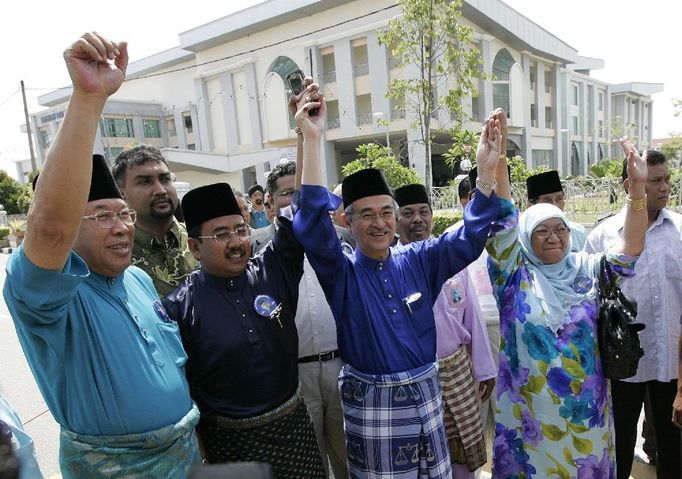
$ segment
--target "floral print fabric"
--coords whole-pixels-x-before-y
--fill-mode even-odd
[[[518,210],[494,224],[494,236],[488,242],[487,249],[490,254],[489,271],[500,311],[500,349],[495,436],[493,446],[493,478],[545,478],[608,479],[615,478],[615,449],[609,387],[603,375],[598,349],[595,324],[597,313],[596,289],[599,254],[582,263],[589,265],[579,273],[590,279],[592,288],[581,301],[568,307],[562,325],[555,334],[549,327],[541,303],[534,291],[534,278],[528,269],[518,241]],[[607,261],[612,272],[619,277],[633,276],[635,257],[607,253]]]

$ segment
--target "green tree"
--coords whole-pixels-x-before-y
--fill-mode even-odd
[[[30,186],[23,186],[3,170],[0,170],[0,202],[4,207],[8,214],[18,214],[27,212],[32,199],[32,194]]]
[[[636,123],[626,123],[622,116],[615,116],[612,122],[604,124],[605,131],[604,136],[606,136],[606,130],[610,133],[611,138],[615,140],[625,137],[630,139],[635,145],[639,145],[639,136],[637,135],[638,127]]]
[[[621,177],[622,171],[623,159],[606,159],[598,162],[594,164],[589,167],[589,171],[590,175],[598,178],[609,177]]]
[[[399,0],[403,15],[389,21],[388,28],[378,35],[379,41],[389,47],[392,55],[401,66],[415,65],[418,75],[390,80],[386,97],[396,101],[401,108],[415,113],[415,120],[411,126],[419,132],[416,142],[424,148],[425,168],[425,186],[430,193],[432,182],[431,147],[433,140],[431,119],[442,109],[447,110],[455,128],[459,128],[465,118],[465,106],[467,97],[476,95],[474,79],[483,76],[480,67],[482,62],[480,52],[472,47],[474,29],[460,23],[462,0]],[[440,86],[447,88],[447,93],[437,99],[437,93]]]
[[[465,158],[469,159],[473,164],[475,160],[476,151],[480,136],[480,132],[463,129],[458,130],[453,130],[452,133],[453,144],[449,150],[443,154],[446,164],[454,170],[459,169],[460,162]]]
[[[359,145],[356,150],[360,154],[360,158],[352,161],[342,167],[342,173],[347,176],[361,170],[369,168],[375,168],[381,170],[384,174],[390,187],[394,189],[410,184],[423,183],[421,178],[414,169],[403,166],[395,156],[391,148],[372,143]]]

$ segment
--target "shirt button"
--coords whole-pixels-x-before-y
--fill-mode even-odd
[[[241,317],[246,318],[246,315],[244,314],[241,315],[243,316]]]
[[[251,333],[254,331],[251,329],[249,329],[248,332]]]
[[[386,279],[384,279],[383,282],[386,283],[389,281]]]
[[[394,307],[394,309],[392,309],[392,313],[395,314],[397,313],[397,311]]]
[[[655,297],[654,295],[654,299],[658,299],[660,297],[656,295]]]
[[[392,294],[389,293],[387,296],[390,300],[392,298]]]
[[[148,334],[148,330],[147,329],[143,329],[142,332],[143,337],[147,338]]]
[[[238,299],[236,299],[236,303],[240,303],[240,300]]]
[[[162,367],[164,366],[164,362],[161,360],[156,360],[155,363],[158,367]]]

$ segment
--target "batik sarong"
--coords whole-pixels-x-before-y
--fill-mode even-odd
[[[60,466],[63,479],[75,479],[104,477],[108,479],[136,479],[144,477],[185,479],[191,467],[201,462],[195,428],[199,420],[199,410],[194,406],[178,423],[152,431],[133,434],[104,436],[79,434],[62,428],[60,435]]]
[[[487,455],[480,411],[480,401],[477,384],[474,378],[469,356],[466,346],[462,346],[448,357],[439,360],[439,372],[443,401],[445,427],[448,440],[450,455],[453,463],[465,464],[470,471],[474,471],[486,463]]]
[[[349,472],[351,479],[362,478],[391,478],[398,479],[451,478],[451,467],[443,421],[441,396],[437,363],[409,371],[382,375],[365,374],[346,364],[338,377],[343,409]]]
[[[241,419],[230,418],[213,414],[202,415],[199,430],[206,453],[209,463],[242,462],[262,462],[270,464],[277,479],[325,479],[326,475],[312,423],[302,398],[301,387],[288,401],[273,410],[258,416]]]

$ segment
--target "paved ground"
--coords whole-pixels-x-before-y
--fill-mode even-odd
[[[5,395],[17,411],[24,422],[26,430],[34,439],[38,460],[45,477],[52,479],[59,478],[58,454],[59,444],[59,428],[46,406],[39,391],[28,366],[18,341],[14,327],[3,299],[0,303],[0,353],[2,357],[0,372],[0,392]],[[636,463],[633,470],[632,479],[654,479],[656,475],[653,467],[647,465]],[[0,253],[0,288],[4,285],[5,275],[5,267],[8,255]],[[480,477],[489,478],[490,465]]]

